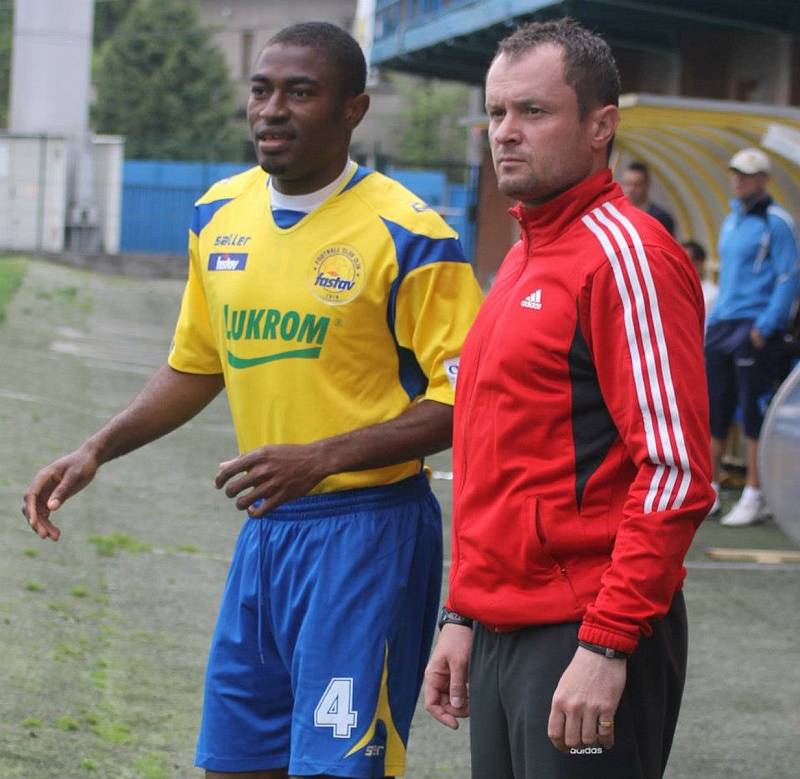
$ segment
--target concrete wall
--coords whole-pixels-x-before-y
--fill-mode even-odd
[[[721,31],[702,31],[688,30],[681,35],[680,46],[681,73],[679,94],[684,96],[766,103],[779,105],[800,104],[800,70],[797,66],[798,39],[782,34],[735,33]]]
[[[67,175],[68,141],[63,138],[32,136],[0,136],[0,250],[40,250],[58,252],[64,247],[67,194]]]
[[[122,176],[124,156],[124,139],[118,136],[94,136],[92,141],[95,186],[98,208],[101,248],[107,254],[115,254],[119,251],[122,219]]]
[[[93,5],[92,0],[25,0],[15,4],[9,125],[11,133],[45,133],[69,136],[80,136],[87,130]]]
[[[62,137],[17,134],[0,136],[0,250],[59,252],[64,250],[68,217],[69,141]],[[110,254],[119,250],[122,164],[125,140],[116,136],[99,136],[93,138],[88,152],[93,169],[97,200],[97,227],[102,251]]]

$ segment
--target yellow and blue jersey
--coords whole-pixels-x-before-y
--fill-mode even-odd
[[[272,212],[266,174],[258,167],[217,183],[196,203],[189,241],[189,275],[168,363],[178,371],[206,374],[223,373],[241,453],[268,444],[307,443],[393,419],[421,397],[452,405],[461,345],[481,301],[481,292],[454,232],[434,211],[394,180],[355,165],[352,174],[323,204],[292,226],[279,227]],[[334,475],[324,480],[314,491],[323,492],[393,483],[420,471],[419,460],[381,468]]]

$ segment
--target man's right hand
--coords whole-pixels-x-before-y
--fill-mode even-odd
[[[95,475],[99,465],[93,454],[85,448],[81,448],[49,465],[38,472],[24,496],[23,512],[33,530],[43,539],[48,537],[57,542],[60,536],[60,530],[50,520],[50,515],[60,507],[64,501],[82,489],[91,482]]]
[[[444,625],[425,672],[424,681],[424,698],[426,710],[436,719],[449,728],[457,729],[459,725],[457,718],[469,717],[469,699],[468,682],[469,660],[473,636],[472,628],[451,623]]]

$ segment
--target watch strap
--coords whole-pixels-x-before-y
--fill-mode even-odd
[[[623,659],[627,660],[630,656],[629,654],[611,648],[596,644],[579,640],[578,645],[583,648],[594,653],[602,655],[610,659]]]
[[[439,615],[438,624],[440,631],[445,624],[455,624],[470,628],[474,627],[472,619],[461,615],[456,612],[451,610],[446,607],[442,607]]]

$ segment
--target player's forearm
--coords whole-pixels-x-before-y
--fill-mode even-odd
[[[127,408],[112,419],[81,446],[91,453],[98,465],[102,464],[143,446],[163,436],[187,422],[203,409],[223,389],[224,381],[221,374],[206,375],[182,373],[165,364],[152,377]]]
[[[451,445],[453,411],[452,406],[434,401],[425,400],[415,404],[395,419],[319,441],[320,459],[330,474],[362,470],[386,466],[421,458],[447,448]]]

